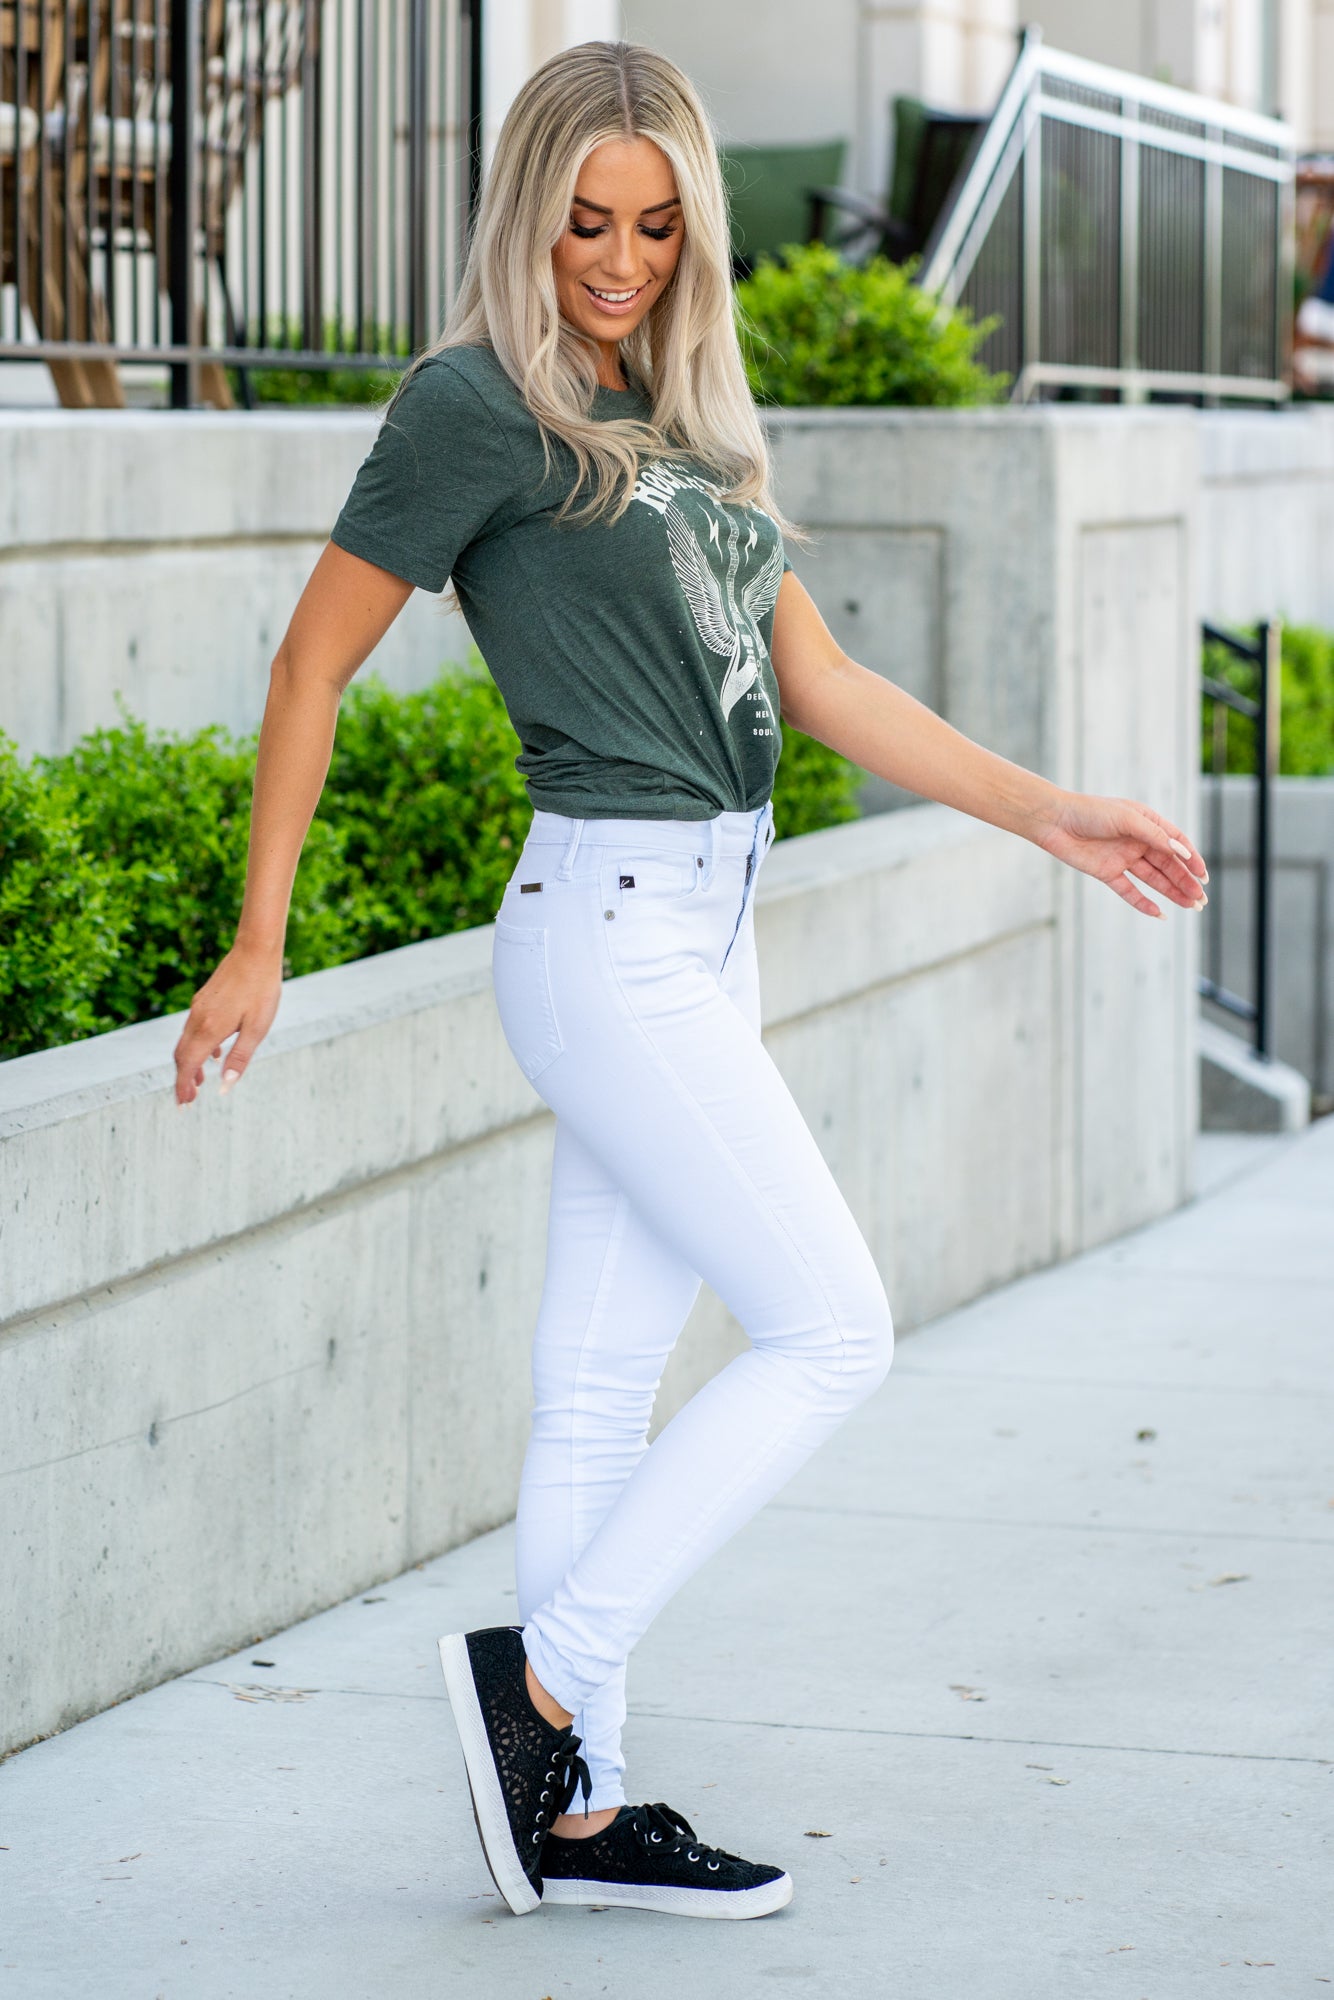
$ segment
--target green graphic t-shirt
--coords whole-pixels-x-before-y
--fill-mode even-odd
[[[553,518],[573,479],[573,460],[556,444],[547,474],[538,425],[490,348],[454,347],[425,362],[407,384],[364,461],[332,532],[335,544],[430,592],[441,591],[451,576],[463,611],[522,743],[519,768],[534,806],[573,816],[695,819],[759,807],[768,799],[781,746],[778,687],[769,656],[775,600],[787,562],[775,521],[756,506],[723,504],[717,479],[687,455],[647,464],[622,519],[579,527]],[[593,417],[650,416],[648,399],[635,388],[596,391]]]

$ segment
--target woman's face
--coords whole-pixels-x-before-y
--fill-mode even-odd
[[[552,254],[560,311],[568,323],[601,345],[600,380],[621,386],[615,344],[638,325],[669,283],[679,259],[683,237],[683,219],[673,171],[665,155],[652,141],[641,137],[606,142],[590,151],[580,170],[567,226]]]

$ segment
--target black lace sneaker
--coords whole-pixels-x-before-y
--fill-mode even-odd
[[[516,1915],[534,1910],[542,1899],[541,1855],[552,1818],[566,1810],[579,1784],[587,1801],[591,1787],[587,1764],[576,1754],[581,1741],[570,1725],[560,1729],[539,1713],[528,1694],[525,1676],[526,1655],[519,1626],[501,1626],[441,1637],[439,1648],[448,1693],[462,1745],[475,1818],[486,1861],[498,1889]]]
[[[697,1840],[688,1822],[662,1802],[624,1807],[600,1833],[578,1840],[548,1834],[541,1856],[544,1900],[548,1903],[614,1904],[703,1918],[746,1918],[766,1915],[790,1902],[793,1892],[792,1878],[780,1868],[755,1863]]]

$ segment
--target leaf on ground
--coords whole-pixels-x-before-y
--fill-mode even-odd
[[[1250,1580],[1249,1573],[1223,1573],[1209,1580],[1210,1586],[1218,1586],[1238,1583],[1242,1581]]]
[[[303,1702],[318,1690],[311,1689],[278,1687],[264,1684],[241,1684],[225,1683],[226,1687],[231,1691],[236,1699],[249,1702],[268,1701]]]
[[[1071,1781],[1067,1778],[1053,1776],[1047,1778],[1045,1781],[1052,1785],[1061,1786],[1065,1786],[1069,1785]]]
[[[824,1830],[809,1829],[805,1831],[805,1837],[816,1838],[827,1838],[832,1837],[830,1833]]]
[[[984,1690],[963,1684],[950,1684],[950,1690],[959,1695],[962,1700],[969,1701],[984,1701],[988,1698]]]
[[[1243,1962],[1246,1966],[1261,1967],[1273,1967],[1276,1961],[1253,1961],[1246,1958]]]

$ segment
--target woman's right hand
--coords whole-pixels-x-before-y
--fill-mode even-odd
[[[224,956],[203,986],[194,994],[188,1017],[173,1053],[176,1066],[176,1100],[179,1105],[192,1103],[205,1081],[204,1062],[207,1057],[221,1058],[223,1042],[233,1035],[237,1037],[228,1053],[219,1094],[226,1094],[240,1078],[275,1017],[282,994],[282,951],[237,944]]]

